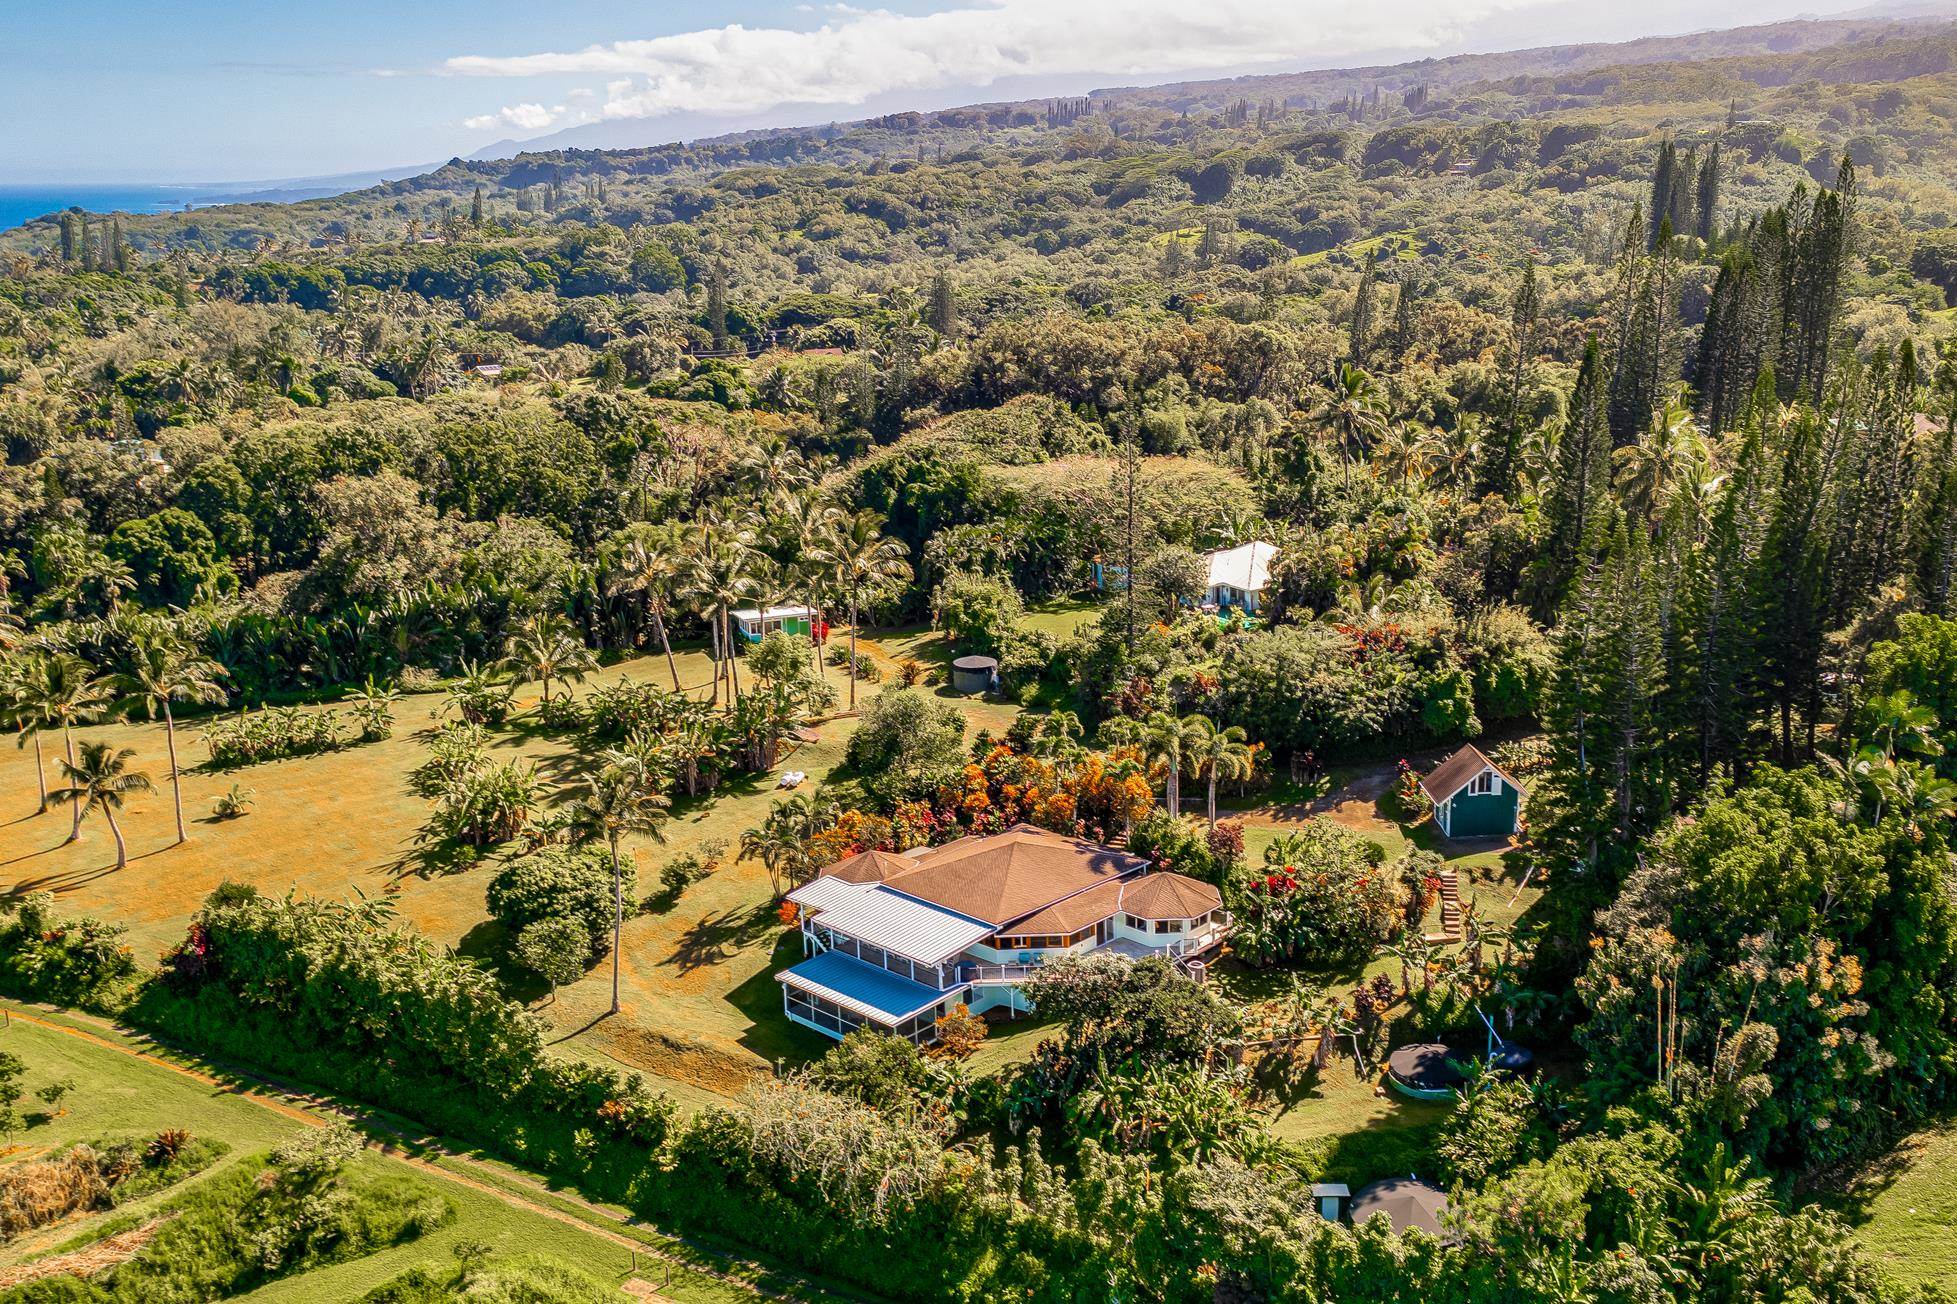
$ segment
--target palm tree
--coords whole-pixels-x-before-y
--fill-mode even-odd
[[[541,612],[525,618],[506,639],[504,651],[506,665],[519,675],[533,675],[541,680],[541,702],[548,706],[551,682],[555,678],[569,684],[583,679],[588,672],[596,667],[596,659],[566,618],[557,612]]]
[[[115,816],[126,794],[153,791],[153,782],[146,772],[127,770],[127,764],[135,755],[133,749],[114,750],[106,743],[86,742],[82,744],[79,762],[65,760],[60,763],[70,785],[53,794],[57,800],[66,798],[75,802],[78,816],[100,809],[107,820],[117,846],[117,870],[125,869],[127,861],[126,841]]]
[[[24,749],[32,738],[34,750],[39,798],[37,814],[46,812],[49,802],[40,733],[50,723],[39,707],[36,686],[44,672],[40,664],[45,655],[38,652],[22,652],[10,656],[0,663],[0,705],[4,705],[6,722],[19,734],[17,745]]]
[[[1148,760],[1163,759],[1167,766],[1164,796],[1169,815],[1173,818],[1180,818],[1180,770],[1182,759],[1192,753],[1201,736],[1200,729],[1195,723],[1201,716],[1179,718],[1171,712],[1155,712],[1144,721],[1142,738]]]
[[[1216,800],[1219,780],[1241,781],[1249,778],[1254,769],[1255,753],[1247,743],[1245,730],[1239,726],[1218,727],[1205,716],[1197,715],[1189,719],[1196,731],[1196,740],[1190,750],[1196,774],[1207,779],[1207,819],[1212,828],[1217,823]]]
[[[812,615],[820,606],[822,587],[832,570],[822,559],[832,551],[842,513],[823,498],[819,490],[811,487],[788,494],[782,505],[783,523],[794,539],[797,550],[796,562],[789,568],[790,583],[798,585],[805,591]],[[818,681],[825,678],[820,649],[812,636],[812,658]]]
[[[732,628],[729,613],[747,594],[749,560],[753,539],[750,529],[718,517],[703,518],[695,531],[685,563],[684,590],[700,607],[710,624],[718,652],[711,701],[717,705],[723,670],[729,678],[730,702],[739,695],[738,672],[733,663]]]
[[[850,634],[849,706],[852,711],[856,708],[856,660],[860,602],[865,591],[882,584],[900,581],[910,577],[911,569],[903,544],[882,534],[883,519],[872,511],[864,510],[838,521],[832,545],[825,554],[848,595]]]
[[[1696,468],[1710,469],[1712,453],[1688,406],[1677,397],[1654,415],[1653,425],[1638,442],[1617,450],[1612,454],[1614,482],[1628,511],[1637,519],[1648,519],[1659,513],[1676,484],[1694,479]]]
[[[1381,409],[1378,388],[1369,373],[1350,363],[1343,363],[1331,374],[1327,384],[1328,392],[1313,413],[1313,420],[1327,433],[1341,458],[1345,492],[1351,492],[1350,472],[1352,460],[1366,451],[1387,429],[1387,420]]]
[[[72,730],[75,726],[95,720],[105,711],[112,697],[112,686],[109,680],[97,676],[89,663],[72,653],[60,652],[42,658],[32,688],[33,708],[41,717],[45,727],[59,727],[63,734],[66,765],[72,767],[76,759]],[[66,789],[63,794],[49,794],[53,800],[65,795],[70,796],[73,819],[67,843],[79,839],[83,810],[80,795]]]
[[[740,841],[740,854],[743,859],[760,859],[769,873],[774,897],[781,898],[787,884],[795,880],[807,854],[798,835],[782,821],[770,818],[760,826],[743,831]]]
[[[681,576],[681,539],[673,527],[633,526],[611,560],[605,591],[611,596],[635,592],[643,595],[647,610],[668,665],[675,692],[683,691],[665,620],[667,605]]]
[[[608,848],[614,880],[615,915],[612,954],[612,1000],[610,1010],[614,1015],[620,1011],[619,982],[623,905],[619,841],[627,833],[642,833],[662,841],[658,823],[667,817],[668,799],[654,790],[650,774],[634,760],[619,753],[608,753],[604,768],[587,779],[586,790],[574,811],[578,823],[591,833],[604,839]]]
[[[226,701],[226,693],[217,681],[228,673],[216,662],[200,654],[165,628],[139,634],[125,672],[117,678],[130,706],[141,706],[147,715],[160,707],[164,718],[176,830],[176,845],[188,840],[183,813],[180,772],[174,738],[173,702],[179,701],[212,706]]]

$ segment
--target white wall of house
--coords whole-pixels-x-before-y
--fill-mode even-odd
[[[1259,594],[1228,585],[1216,585],[1208,588],[1205,593],[1205,604],[1221,608],[1235,608],[1253,614],[1259,609]]]

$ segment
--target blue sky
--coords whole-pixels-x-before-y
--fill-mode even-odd
[[[730,127],[851,117],[873,112],[1274,68],[1304,68],[1374,55],[1407,56],[1726,26],[1801,12],[1799,0],[1373,0],[1358,6],[1347,0],[886,0],[875,8],[754,0],[315,0],[310,5],[269,0],[0,0],[0,181],[223,181],[298,177],[431,163],[494,143],[597,123],[616,142],[653,143]]]

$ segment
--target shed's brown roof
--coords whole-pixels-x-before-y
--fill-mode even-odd
[[[898,874],[909,872],[917,867],[917,861],[892,853],[873,849],[851,855],[824,868],[819,873],[819,877],[833,877],[848,883],[872,883],[883,882]]]
[[[995,835],[963,838],[915,858],[907,871],[885,880],[887,887],[977,920],[1002,926],[1043,911],[1076,894],[1145,870],[1146,860],[1099,844],[1022,824]]]
[[[1385,1213],[1394,1231],[1402,1233],[1416,1227],[1436,1236],[1443,1235],[1442,1218],[1448,1207],[1447,1197],[1441,1190],[1415,1177],[1389,1179],[1373,1183],[1358,1192],[1350,1206],[1349,1215],[1354,1224],[1360,1224],[1375,1213]]]
[[[1445,801],[1457,792],[1485,768],[1492,769],[1519,792],[1524,791],[1524,787],[1471,743],[1463,747],[1445,759],[1420,781],[1420,785],[1430,798],[1436,802]]]

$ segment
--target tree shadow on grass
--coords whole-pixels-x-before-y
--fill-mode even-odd
[[[1852,1225],[1859,1226],[1874,1217],[1874,1203],[1895,1184],[1908,1177],[1925,1156],[1921,1153],[1925,1141],[1941,1128],[1957,1127],[1957,1113],[1947,1112],[1940,1120],[1933,1117],[1915,1131],[1904,1134],[1890,1148],[1862,1163],[1828,1170],[1811,1179],[1811,1189],[1816,1201]]]
[[[474,868],[490,856],[492,850],[444,840],[409,847],[395,860],[379,867],[395,879],[413,876],[428,880],[462,873]]]
[[[745,1016],[750,1025],[740,1038],[740,1045],[769,1062],[799,1065],[820,1057],[834,1042],[820,1034],[791,1022],[783,1012],[781,986],[774,975],[802,958],[798,932],[785,929],[772,950],[768,964],[729,993],[728,1002]]]
[[[35,892],[66,893],[118,872],[112,860],[106,865],[94,868],[69,870],[17,881],[9,887],[6,896],[22,896]],[[16,858],[20,860],[31,859],[45,852]],[[15,861],[0,862],[0,868]]]
[[[701,919],[680,935],[671,954],[659,964],[677,966],[684,975],[704,966],[721,964],[765,934],[769,927],[779,927],[779,919],[774,906],[769,902],[747,908],[733,908]]]

